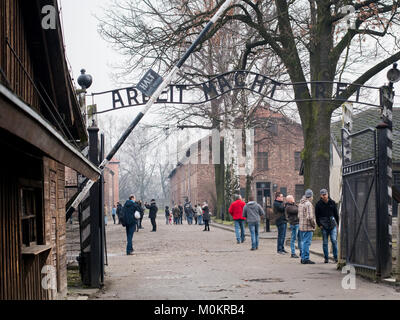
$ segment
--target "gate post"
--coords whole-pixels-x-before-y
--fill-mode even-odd
[[[90,272],[90,287],[96,288],[100,287],[101,259],[101,243],[100,233],[101,227],[100,220],[105,218],[100,216],[102,212],[100,205],[99,182],[96,182],[90,190],[90,264],[89,268]],[[92,126],[88,128],[89,136],[89,160],[97,166],[99,165],[99,145],[98,136],[99,128],[96,126]]]
[[[377,227],[377,276],[381,278],[385,278],[390,276],[392,271],[392,138],[392,110],[394,93],[391,86],[383,86],[380,91],[381,97],[381,104],[383,108],[383,122],[377,126],[378,158],[378,198]]]

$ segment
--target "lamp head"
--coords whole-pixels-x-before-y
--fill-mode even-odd
[[[398,82],[400,79],[400,70],[397,69],[397,63],[394,63],[393,66],[393,68],[388,71],[387,76],[388,80],[393,83]]]

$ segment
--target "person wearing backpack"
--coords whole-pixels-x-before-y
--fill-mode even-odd
[[[127,255],[132,255],[134,250],[132,245],[132,241],[133,237],[136,227],[137,223],[137,219],[135,217],[135,213],[137,210],[140,214],[140,209],[138,205],[135,201],[135,196],[133,195],[132,194],[126,202],[122,210],[123,218],[122,224],[125,226],[126,230],[127,240],[127,244],[126,251]]]

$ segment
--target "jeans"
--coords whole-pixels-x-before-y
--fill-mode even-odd
[[[302,252],[301,259],[302,261],[309,260],[310,255],[309,252],[310,247],[313,235],[313,231],[300,231],[302,242]]]
[[[250,222],[252,223],[248,223],[249,228],[251,237],[252,247],[253,249],[257,249],[258,248],[259,240],[259,222]]]
[[[328,244],[328,237],[330,236],[331,241],[332,245],[334,259],[337,259],[337,251],[338,253],[337,244],[337,227],[332,228],[334,229],[328,230],[324,228],[322,229],[323,241],[323,250],[325,259],[328,259],[329,255]]]
[[[114,223],[115,225],[116,223],[116,217],[117,216],[113,215],[112,216]]]
[[[134,232],[136,228],[136,224],[126,225],[127,244],[126,253],[128,254],[132,252],[133,250],[132,244],[132,240],[134,233]]]
[[[166,223],[168,226],[169,222],[169,216],[164,217],[166,218]]]
[[[302,252],[302,245],[301,234],[299,231],[299,224],[295,224],[297,225],[291,225],[291,232],[292,230],[291,236],[291,240],[290,244],[291,248],[291,254],[295,254],[295,249],[296,237],[298,241],[298,247],[300,251],[300,256]]]
[[[205,225],[205,229],[203,230],[207,230],[210,231],[209,222],[209,220],[204,220]]]
[[[199,225],[203,225],[203,218],[201,214],[199,217],[198,215],[198,223]]]
[[[245,221],[243,220],[234,220],[235,229],[236,237],[237,241],[239,242],[243,242],[245,239],[245,230],[244,225]]]
[[[279,252],[285,251],[284,250],[284,241],[285,243],[287,225],[286,223],[283,223],[277,226],[278,230],[277,250]]]
[[[193,222],[193,217],[191,216],[187,216],[187,220],[189,225],[191,225]]]

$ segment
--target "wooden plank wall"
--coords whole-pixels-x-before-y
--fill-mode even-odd
[[[0,67],[5,74],[10,85],[10,89],[24,101],[40,112],[40,107],[39,98],[35,90],[33,85],[24,71],[25,69],[32,79],[34,79],[34,75],[32,61],[26,35],[24,30],[25,26],[21,12],[21,0],[0,0]],[[24,68],[20,64],[15,56],[7,44],[6,38],[20,59]],[[6,81],[0,74],[0,83],[6,85]]]
[[[18,206],[17,202],[18,198],[18,188],[16,179],[2,174],[0,176],[0,300],[5,299],[23,299],[24,295],[21,289],[22,287],[22,281],[20,261],[20,250],[19,233],[20,225],[18,217]]]
[[[46,243],[53,246],[52,250],[47,260],[47,264],[54,266],[57,271],[57,296],[63,296],[66,294],[67,286],[67,268],[66,245],[66,232],[65,209],[65,196],[64,192],[65,188],[65,166],[51,159],[44,157],[44,187],[45,219],[45,233]],[[53,296],[54,300],[57,297]]]

